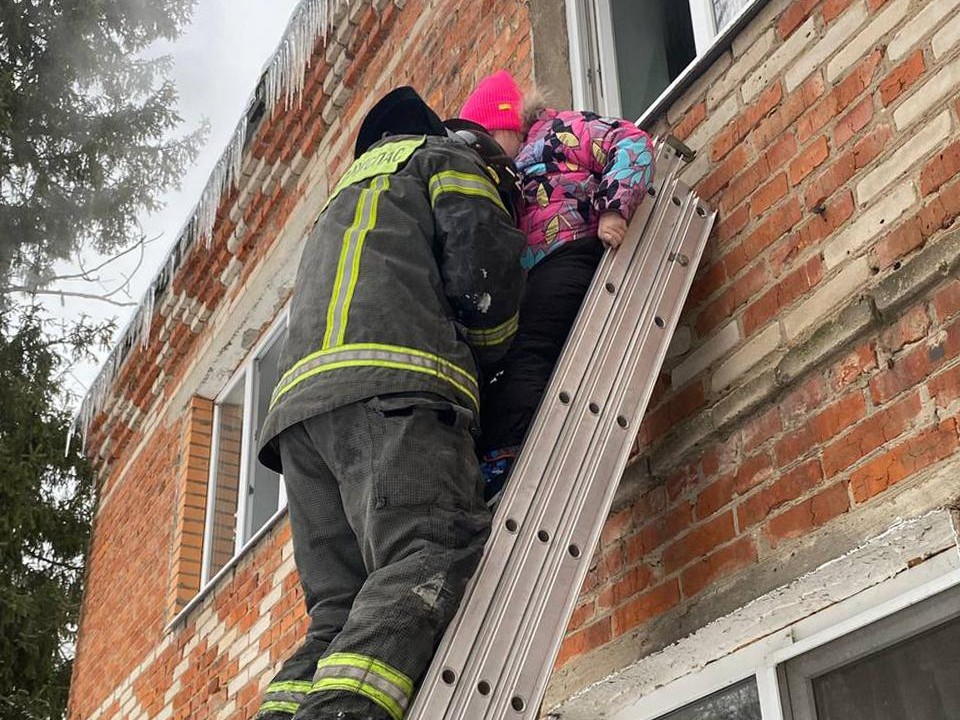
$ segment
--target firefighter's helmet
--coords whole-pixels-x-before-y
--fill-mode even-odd
[[[519,173],[513,160],[486,129],[477,123],[459,118],[455,118],[444,122],[450,136],[468,145],[479,155],[485,166],[489,177],[496,187],[501,198],[515,220],[518,216],[521,199],[521,185]]]

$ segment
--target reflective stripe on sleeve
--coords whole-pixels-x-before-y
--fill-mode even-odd
[[[348,367],[379,367],[404,370],[434,376],[444,381],[468,397],[477,409],[479,390],[475,377],[464,369],[436,355],[416,349],[383,344],[363,343],[343,345],[318,351],[303,358],[292,366],[278,382],[271,399],[271,407],[286,393],[308,378],[318,374]]]
[[[519,315],[515,313],[512,317],[502,324],[492,328],[464,328],[464,332],[467,339],[474,347],[486,347],[498,345],[510,339],[517,333]]]
[[[449,170],[435,174],[430,178],[429,187],[431,206],[435,206],[439,195],[446,193],[454,193],[467,196],[483,197],[492,201],[506,213],[508,212],[500,196],[495,187],[489,179],[483,175]]]

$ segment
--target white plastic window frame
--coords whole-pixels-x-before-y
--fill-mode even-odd
[[[592,109],[611,117],[622,117],[620,89],[610,0],[565,0],[573,100],[574,109]],[[717,28],[713,0],[684,0],[689,3],[697,57],[688,65],[688,70],[714,46],[724,28]],[[658,106],[660,98],[672,92],[674,87],[685,80],[688,73],[684,71],[667,86],[651,107]],[[750,0],[726,26],[733,26],[739,17],[761,0]],[[648,118],[646,112],[636,119],[640,125]]]
[[[206,512],[202,555],[200,595],[233,567],[240,557],[262,537],[286,509],[286,499],[285,486],[281,479],[279,487],[278,509],[264,525],[246,539],[248,486],[250,464],[257,461],[254,456],[255,446],[254,409],[257,405],[257,384],[256,369],[257,363],[280,337],[287,327],[288,313],[285,309],[226,384],[214,402],[213,429],[207,495],[207,509],[212,508],[216,487],[216,474],[218,458],[218,439],[220,406],[224,398],[232,392],[240,382],[244,382],[243,409],[237,508],[234,529],[234,551],[230,560],[214,574],[210,575],[213,528],[213,515]]]
[[[960,570],[952,553],[948,550],[873,587],[814,614],[708,665],[701,670],[663,685],[636,702],[609,716],[609,720],[655,720],[752,677],[756,678],[762,720],[790,720],[791,712],[783,707],[778,669],[786,662],[952,588],[960,586]]]

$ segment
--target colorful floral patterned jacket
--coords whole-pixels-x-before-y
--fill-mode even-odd
[[[654,172],[653,147],[648,135],[628,121],[602,117],[593,113],[547,109],[540,113],[516,159],[517,166],[522,175],[524,203],[520,218],[520,229],[526,234],[528,244],[522,259],[523,266],[528,269],[562,244],[581,237],[596,236],[600,214],[606,211],[618,211],[628,222],[643,198]]]

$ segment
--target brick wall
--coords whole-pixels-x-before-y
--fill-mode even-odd
[[[609,519],[563,645],[550,693],[560,698],[833,557],[893,519],[957,500],[958,488],[928,480],[930,471],[957,460],[960,395],[960,238],[953,224],[959,207],[960,0],[772,0],[658,123],[699,151],[685,175],[721,213],[638,439],[616,509]],[[168,629],[175,613],[195,592],[196,547],[183,542],[204,492],[186,484],[201,475],[210,408],[194,395],[216,395],[286,298],[292,271],[272,273],[279,252],[295,256],[297,228],[308,224],[318,195],[343,171],[359,119],[381,93],[397,83],[414,83],[442,113],[451,113],[480,76],[503,65],[528,79],[533,44],[525,2],[436,0],[428,5],[383,1],[352,4],[308,69],[302,105],[280,106],[261,124],[249,145],[239,186],[222,200],[210,247],[193,249],[160,304],[145,346],[128,357],[104,411],[94,421],[90,444],[100,461],[102,483],[71,700],[70,718],[249,718],[262,685],[304,632],[304,620],[286,523],[282,520],[193,608]]]
[[[305,621],[286,520],[277,523],[198,603],[170,626],[178,611],[197,594],[212,421],[212,397],[218,393],[285,300],[300,245],[292,224],[307,224],[315,213],[317,198],[346,167],[360,120],[375,100],[393,86],[409,83],[417,87],[442,115],[453,115],[470,89],[485,74],[505,66],[523,80],[530,78],[532,40],[526,4],[518,0],[403,2],[362,0],[345,5],[326,41],[318,43],[305,79],[302,104],[280,105],[259,125],[245,153],[239,186],[223,197],[209,247],[200,244],[191,249],[158,305],[145,344],[132,349],[88,435],[88,445],[99,466],[100,492],[68,717],[100,720],[142,718],[251,718],[257,708],[261,689],[303,636]],[[251,297],[270,296],[251,325],[239,326],[221,350],[211,350],[250,309]],[[270,264],[285,266],[287,281],[279,287],[262,276]],[[237,457],[221,454],[219,463],[224,474],[236,473]],[[232,516],[221,539],[232,548]],[[234,510],[225,506],[220,514],[227,520]]]
[[[685,635],[709,620],[831,558],[893,523],[900,513],[916,514],[960,499],[960,486],[932,479],[931,468],[959,461],[957,416],[960,406],[960,284],[957,280],[960,200],[960,102],[960,2],[956,0],[772,0],[658,124],[699,151],[685,176],[720,213],[681,321],[680,341],[665,366],[634,449],[638,462],[625,476],[634,496],[609,518],[558,660],[552,695],[556,699]]]

